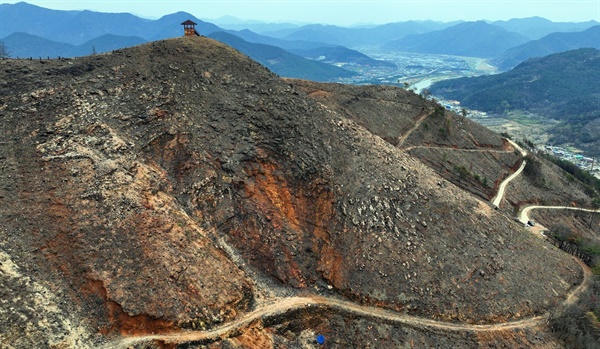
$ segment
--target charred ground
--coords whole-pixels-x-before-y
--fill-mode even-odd
[[[495,323],[544,313],[582,279],[577,265],[567,256],[530,235],[504,212],[492,210],[487,201],[502,178],[519,166],[520,157],[499,136],[453,114],[449,114],[410,92],[389,87],[356,87],[283,80],[231,48],[205,38],[185,38],[156,42],[108,54],[69,60],[0,60],[0,108],[3,130],[0,141],[0,223],[3,300],[0,312],[11,316],[0,327],[0,339],[20,348],[43,342],[44,346],[89,347],[116,336],[212,327],[243,315],[275,294],[319,293],[432,319],[470,323]],[[423,340],[423,331],[325,312],[275,324],[250,328],[231,345],[246,346],[247,342],[294,347],[321,326],[344,344],[357,338],[372,343],[381,336],[407,343]],[[530,337],[512,334],[485,337],[441,333],[429,344],[438,345],[460,339],[467,346]],[[362,326],[379,326],[378,333],[365,333]]]

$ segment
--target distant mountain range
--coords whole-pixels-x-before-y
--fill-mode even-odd
[[[185,12],[179,12],[164,16],[157,20],[148,20],[126,13],[104,13],[88,11],[64,11],[52,10],[22,2],[15,4],[0,4],[0,39],[13,33],[20,32],[34,35],[54,41],[67,43],[73,45],[79,45],[106,34],[139,37],[149,41],[158,40],[172,37],[181,36],[182,31],[179,23],[189,19],[197,23],[197,30],[205,35],[222,29],[213,24],[204,22],[190,14]]]
[[[548,35],[538,40],[530,41],[522,45],[511,48],[499,56],[492,60],[493,64],[503,71],[511,69],[520,63],[530,58],[546,56],[555,53],[581,48],[593,48],[600,49],[600,25],[597,25],[581,32],[553,33]]]
[[[91,55],[91,54],[111,51],[121,48],[135,46],[146,42],[144,38],[127,36],[119,36],[111,34],[105,34],[79,45],[74,45],[50,40],[34,35],[19,32],[11,34],[2,40],[9,49],[12,57],[50,58],[61,57],[71,57]]]
[[[222,28],[230,30],[250,30],[256,33],[261,33],[265,32],[282,30],[287,29],[299,28],[302,24],[286,23],[266,23],[261,21],[251,20],[244,20],[231,16],[224,16],[217,19],[203,19],[204,21],[212,23]]]
[[[502,114],[515,110],[525,111],[562,121],[554,130],[555,139],[560,139],[564,142],[573,142],[581,149],[586,150],[595,155],[600,155],[600,83],[600,51],[592,48],[587,48],[558,53],[541,58],[531,59],[502,74],[469,78],[464,78],[442,81],[431,86],[430,91],[434,94],[445,98],[458,100],[467,107],[488,112]]]
[[[532,40],[540,39],[552,33],[563,32],[578,32],[599,24],[598,22],[592,21],[576,23],[566,22],[553,22],[544,18],[538,17],[532,17],[528,18],[513,19],[506,21],[495,21],[490,23],[510,31],[520,34]]]
[[[179,12],[167,15],[155,20],[144,19],[127,13],[101,13],[89,11],[63,11],[51,10],[21,2],[16,4],[0,4],[0,39],[5,43],[11,57],[70,57],[105,52],[146,42],[181,36],[182,30],[179,24],[189,19],[197,23],[196,27],[200,34],[208,36],[218,32],[226,32],[242,39],[241,41],[226,35],[213,36],[227,41],[253,58],[264,63],[266,56],[273,55],[278,56],[276,72],[287,77],[313,77],[317,80],[326,80],[348,75],[336,67],[325,72],[323,65],[304,62],[298,59],[306,59],[323,63],[345,63],[373,67],[394,67],[390,62],[374,60],[364,54],[364,50],[373,51],[378,49],[381,53],[402,52],[454,55],[488,58],[502,70],[508,69],[529,58],[572,49],[600,46],[597,22],[573,23],[556,23],[537,17],[491,22],[459,22],[411,21],[372,26],[346,28],[337,26],[314,24],[300,26],[296,24],[273,24],[238,20],[234,18],[223,18],[218,21],[243,30],[226,30],[212,23],[203,21],[186,12]],[[261,30],[260,34],[243,27]],[[303,69],[317,69],[314,71],[300,71]],[[283,70],[284,66],[296,68]],[[286,75],[293,71],[298,75]],[[259,44],[264,46],[253,46],[249,44]],[[287,51],[285,55],[278,49]]]
[[[235,48],[268,68],[272,71],[282,76],[291,77],[319,81],[328,81],[356,75],[355,73],[335,66],[317,61],[306,59],[288,52],[278,47],[262,44],[250,43],[232,34],[224,32],[216,32],[209,35],[209,37]]]
[[[265,35],[287,40],[316,41],[333,45],[340,45],[352,48],[358,48],[366,46],[372,47],[381,45],[404,37],[410,35],[425,33],[450,27],[458,22],[447,23],[432,21],[410,21],[406,22],[391,23],[374,27],[364,28],[347,28],[330,25],[313,24],[300,27],[261,33]]]
[[[504,52],[508,49],[527,42],[527,38],[521,35],[487,23],[483,21],[466,22],[442,30],[416,35],[411,35],[399,40],[391,42],[383,46],[385,50],[407,52],[412,52],[466,56],[482,57],[487,58],[494,57]]]
[[[280,39],[264,35],[262,35],[246,29],[238,31],[232,30],[226,30],[227,33],[237,36],[249,42],[274,46],[290,51],[297,50],[308,50],[323,47],[332,47],[337,45],[314,41],[294,40],[288,40]]]

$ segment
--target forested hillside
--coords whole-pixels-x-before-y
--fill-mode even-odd
[[[600,68],[600,51],[590,48],[569,51],[526,61],[510,71],[502,74],[472,78],[464,78],[444,81],[434,84],[431,88],[432,93],[446,98],[459,100],[466,107],[497,114],[504,114],[516,110],[526,111],[562,121],[554,129],[554,141],[562,143],[571,142],[592,154],[600,154],[600,141],[597,136],[600,132]]]
[[[525,61],[530,58],[541,57],[570,50],[575,50],[581,48],[593,48],[600,49],[600,25],[598,25],[579,32],[558,32],[552,33],[538,40],[534,40],[508,50],[498,57],[492,60],[493,64],[503,71],[510,70],[520,63]]]

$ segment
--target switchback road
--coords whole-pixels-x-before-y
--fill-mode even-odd
[[[560,206],[537,206],[533,205],[535,206],[528,206],[524,208],[521,212],[519,216],[519,220],[525,224],[530,220],[529,217],[529,213],[531,210],[538,209],[542,209],[565,210],[569,210],[585,212],[600,213],[600,209],[598,210],[587,209],[574,207]]]
[[[505,191],[508,184],[514,179],[521,174],[524,169],[526,165],[526,160],[524,159],[519,169],[514,173],[503,181],[500,185],[498,192],[494,198],[492,199],[492,203],[496,208],[499,207],[504,197]],[[522,148],[517,144],[511,140],[507,139],[510,144],[521,153],[523,158],[527,155],[527,151]]]
[[[515,178],[521,174],[521,173],[524,169],[526,165],[526,161],[524,159],[522,163],[522,164],[518,170],[517,171],[507,178],[500,184],[499,189],[497,194],[492,201],[492,203],[495,207],[499,207],[500,204],[504,197],[505,191],[508,184]]]

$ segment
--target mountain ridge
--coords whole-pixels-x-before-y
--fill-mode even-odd
[[[77,57],[90,55],[138,45],[147,42],[145,39],[138,37],[130,37],[107,34],[97,37],[79,45],[73,45],[50,40],[37,36],[25,33],[12,33],[3,40],[12,58],[47,58],[70,57]],[[43,46],[43,50],[39,49]]]
[[[512,47],[525,43],[528,40],[520,34],[510,32],[500,27],[489,24],[483,21],[461,23],[446,29],[418,35],[413,35],[388,43],[382,47],[388,50],[397,51],[427,53],[457,55],[490,58],[500,54]]]
[[[346,48],[342,46],[338,46],[336,47],[322,47],[306,50],[292,50],[292,52],[309,59],[322,61],[332,63],[330,64],[339,63],[347,63],[352,65],[376,67],[396,67],[395,64],[387,61],[377,60],[370,57],[357,51]]]
[[[14,32],[22,32],[38,36],[43,38],[75,45],[79,45],[105,34],[111,34],[121,36],[137,36],[149,41],[163,39],[182,35],[179,23],[189,19],[197,23],[197,30],[206,35],[223,29],[210,23],[205,22],[186,12],[178,12],[166,15],[156,20],[144,19],[128,13],[108,13],[85,10],[81,11],[68,11],[52,10],[22,2],[15,4],[0,4],[0,20],[3,24],[0,28],[0,39]]]
[[[408,35],[433,31],[451,26],[455,22],[446,23],[431,21],[409,21],[407,22],[390,23],[369,28],[347,28],[330,25],[314,24],[307,25],[297,28],[293,28],[270,32],[263,33],[263,35],[267,35],[282,39],[291,40],[314,40],[314,38],[321,38],[318,40],[331,45],[342,45],[351,48],[358,48],[366,46],[379,46],[389,41],[401,38]]]
[[[595,101],[600,90],[593,84],[585,84],[588,91],[581,91],[581,82],[587,79],[591,81],[599,77],[600,71],[598,63],[600,51],[593,48],[583,48],[527,60],[510,71],[496,75],[457,79],[438,82],[432,86],[432,92],[441,94],[446,97],[463,100],[465,105],[488,112],[501,113],[507,108],[499,102],[505,100],[512,106],[508,108],[527,110],[558,118],[562,115],[588,113],[593,112],[596,102],[590,101],[581,106],[579,110],[572,110],[575,104],[572,100],[574,96],[588,95]],[[485,92],[485,98],[478,96],[476,104],[474,97]],[[491,93],[491,88],[498,91]],[[551,100],[553,104],[547,104]],[[571,100],[566,98],[570,96]]]
[[[492,63],[502,70],[507,70],[530,58],[541,57],[556,53],[582,48],[591,48],[600,49],[600,24],[580,32],[562,33],[552,33],[538,40],[531,41],[519,46],[511,48],[499,56],[493,59]]]
[[[504,28],[510,31],[515,32],[528,37],[533,40],[538,40],[550,34],[558,32],[578,32],[600,24],[596,21],[592,21],[576,23],[562,22],[554,22],[541,17],[531,17],[527,18],[518,18],[505,21],[495,21],[490,23]]]
[[[209,37],[229,45],[248,55],[274,72],[283,76],[325,81],[334,80],[345,77],[350,77],[356,75],[356,73],[328,64],[307,59],[284,50],[278,47],[269,45],[252,43],[248,42],[237,36],[224,32],[216,32],[209,35]]]
[[[2,291],[9,295],[0,307],[12,316],[0,325],[0,335],[16,347],[30,347],[36,343],[67,347],[96,347],[116,337],[220,327],[279,297],[311,292],[365,305],[441,321],[481,324],[517,320],[544,312],[552,307],[552,298],[566,294],[583,276],[575,261],[531,234],[501,210],[493,210],[483,198],[463,190],[474,177],[459,175],[447,181],[433,159],[410,152],[436,152],[442,164],[461,157],[464,149],[502,176],[522,161],[501,137],[407,90],[386,86],[351,86],[282,79],[230,47],[206,37],[187,37],[149,43],[108,54],[61,60],[1,60],[0,68],[4,132],[0,133],[0,197],[8,203],[0,206],[1,267],[16,266],[11,274],[0,273]],[[284,348],[310,344],[318,332],[348,348],[356,343],[415,342],[436,346],[457,342],[474,348],[486,343],[527,345],[529,339],[508,330],[491,339],[461,333],[425,330],[316,308],[292,318],[276,318],[244,330],[233,338],[222,339],[222,345],[241,346],[262,341]],[[526,328],[526,332],[544,343],[557,343],[543,328]],[[561,197],[575,200],[581,193],[573,183],[556,189]],[[35,302],[36,289],[28,279],[45,286],[47,302]],[[363,331],[373,325],[377,331]]]

